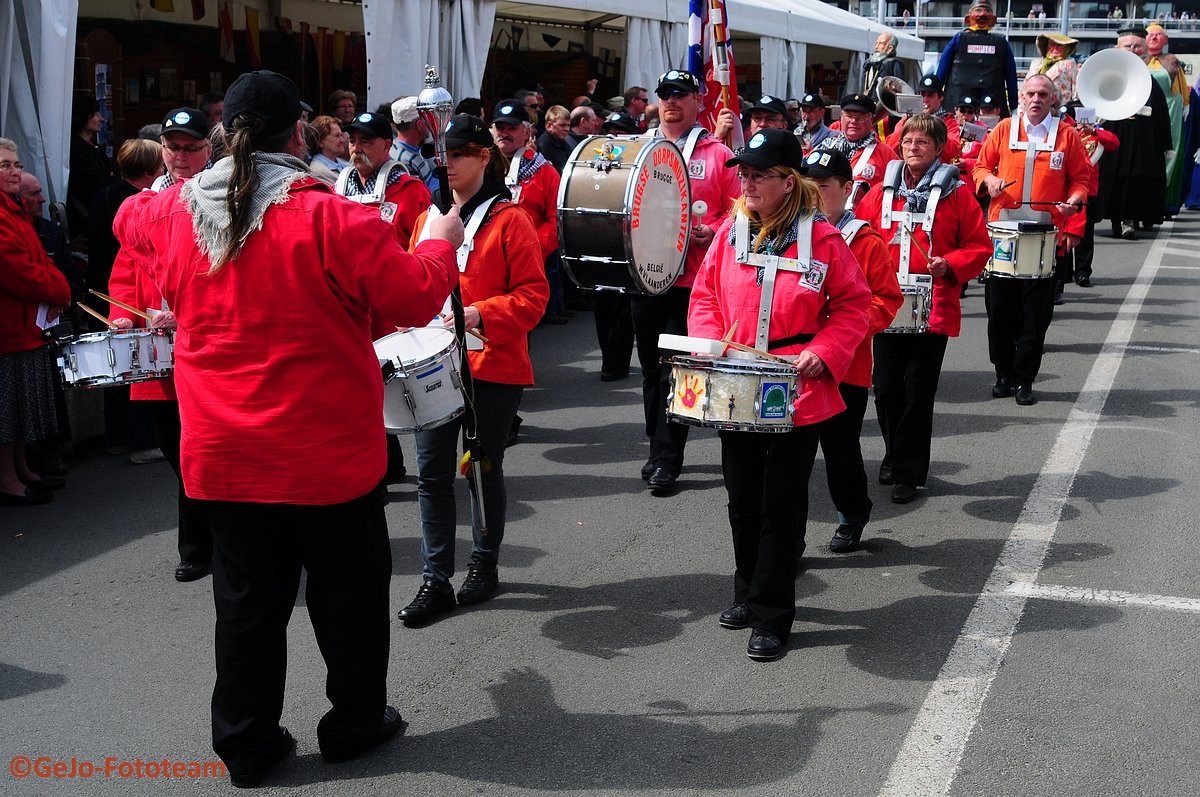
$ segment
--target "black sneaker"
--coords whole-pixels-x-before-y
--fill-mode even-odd
[[[454,609],[456,605],[453,590],[449,583],[428,579],[422,583],[412,602],[398,613],[398,617],[408,626],[420,625],[429,622],[437,617]]]
[[[851,524],[841,524],[835,531],[830,543],[830,550],[834,553],[848,553],[857,549],[864,529],[863,525]]]
[[[459,605],[471,605],[483,602],[491,598],[498,588],[498,573],[496,567],[473,561],[469,566],[467,575],[457,595],[457,601]]]

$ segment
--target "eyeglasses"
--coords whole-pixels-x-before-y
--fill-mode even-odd
[[[694,92],[677,89],[667,89],[667,90],[656,92],[657,95],[660,100],[664,101],[672,99],[679,99],[688,96]]]
[[[541,105],[536,103],[528,104],[524,105],[528,109],[535,109],[539,110],[543,107]]]
[[[172,144],[163,144],[163,149],[174,154],[182,153],[195,154],[208,149],[207,145],[188,146],[184,146]]]
[[[0,171],[23,171],[23,166],[20,162],[12,161],[0,161]]]
[[[932,140],[924,138],[913,139],[905,138],[900,143],[903,148],[919,148],[917,149],[929,148],[935,146],[934,142]]]
[[[635,98],[636,99],[648,103],[650,97],[646,96],[640,96]]]
[[[762,172],[750,173],[739,170],[736,173],[738,181],[742,183],[748,182],[756,186],[771,178],[784,178],[786,175],[776,173]]]

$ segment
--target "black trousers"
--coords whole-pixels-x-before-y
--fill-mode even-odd
[[[321,751],[344,751],[360,744],[379,729],[386,703],[386,681],[389,651],[389,593],[391,554],[382,498],[377,489],[360,498],[343,504],[320,506],[205,501],[215,544],[213,586],[216,615],[215,639],[216,681],[212,698],[213,748],[233,774],[259,769],[278,747],[287,662],[287,630],[303,569],[307,574],[305,602],[327,670],[326,694],[332,705],[317,727]]]
[[[875,397],[875,404],[885,446],[883,465],[892,467],[895,483],[923,487],[927,479],[931,455],[934,404],[948,337],[931,333],[911,334],[876,334],[873,340]]]
[[[630,306],[630,295],[614,291],[595,291],[594,296],[594,320],[597,337],[602,357],[601,370],[602,374],[624,375],[628,373],[634,346],[634,331]]]
[[[869,388],[842,383],[838,388],[846,407],[844,411],[820,424],[820,445],[825,461],[827,480],[832,500],[839,514],[839,522],[864,526],[869,520],[873,504],[870,500],[860,441]]]
[[[1040,370],[1046,332],[1052,318],[1056,281],[1048,278],[1032,280],[997,277],[993,275],[985,282],[985,305],[988,315],[988,328],[989,355],[998,378],[1008,378],[1021,385],[1032,385]]]
[[[1060,286],[1086,277],[1090,278],[1093,272],[1092,267],[1095,246],[1094,237],[1094,223],[1089,221],[1085,226],[1083,235],[1078,245],[1070,252],[1056,256],[1055,275]]]
[[[728,496],[728,513],[732,534],[735,560],[734,601],[747,604],[753,627],[766,629],[787,640],[795,615],[795,587],[797,551],[804,540],[808,507],[808,483],[815,458],[820,433],[817,425],[797,427],[786,433],[738,432],[720,431],[724,480]]]
[[[180,453],[181,426],[178,402],[169,400],[151,400],[132,402],[144,406],[154,428],[159,447],[176,475],[178,483],[178,512],[179,516],[178,549],[181,561],[206,566],[212,559],[213,542],[205,502],[190,498],[186,495],[181,474]]]
[[[687,335],[687,312],[691,289],[672,287],[660,296],[637,295],[631,296],[631,311],[638,355],[641,368],[646,434],[650,441],[650,458],[657,467],[665,467],[677,475],[682,469],[685,448],[689,427],[683,424],[669,423],[666,417],[666,407],[670,392],[671,368],[660,363],[662,357],[673,353],[658,349],[658,339],[661,334]]]

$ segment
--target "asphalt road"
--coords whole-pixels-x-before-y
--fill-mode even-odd
[[[874,484],[875,511],[861,551],[837,557],[824,548],[835,524],[820,460],[812,477],[808,549],[798,586],[798,616],[786,658],[764,665],[745,657],[746,632],[724,631],[715,622],[730,597],[732,561],[716,435],[694,429],[678,494],[653,498],[637,474],[645,455],[637,378],[602,384],[590,315],[533,335],[539,386],[525,393],[523,439],[508,454],[509,525],[501,562],[502,595],[420,630],[393,624],[390,693],[410,724],[407,736],[347,765],[327,766],[316,752],[315,724],[326,709],[323,667],[300,596],[291,627],[285,723],[300,742],[297,752],[267,784],[267,792],[313,795],[692,794],[1186,796],[1197,795],[1200,608],[1196,533],[1200,488],[1195,462],[1200,415],[1198,322],[1200,213],[1189,213],[1137,243],[1099,238],[1094,289],[1068,288],[1068,303],[1056,309],[1034,407],[992,399],[981,285],[970,286],[963,336],[950,344],[940,390],[928,495],[901,508]],[[68,487],[47,507],[0,510],[0,751],[3,795],[231,793],[226,781],[120,777],[121,761],[212,761],[209,737],[213,611],[209,582],[175,583],[175,490],[168,468],[85,451],[73,464]],[[407,603],[420,583],[419,534],[414,483],[392,486],[388,511],[394,560],[392,611]],[[14,757],[99,765],[92,778],[13,777]],[[871,407],[863,445],[872,474],[882,450]],[[469,532],[460,525],[459,559],[465,562]]]

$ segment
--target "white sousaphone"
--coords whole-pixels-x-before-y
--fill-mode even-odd
[[[1148,69],[1142,59],[1130,51],[1115,48],[1101,51],[1087,58],[1080,70],[1077,82],[1078,95],[1083,106],[1094,108],[1098,118],[1114,121],[1129,118],[1145,106],[1150,95],[1152,78]]]

